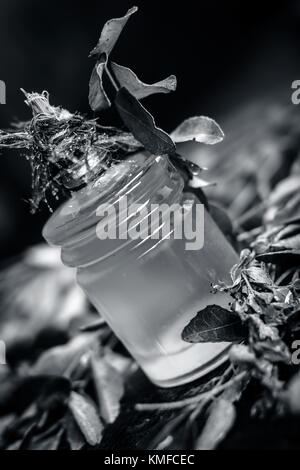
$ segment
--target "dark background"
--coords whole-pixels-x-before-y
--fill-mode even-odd
[[[0,127],[8,127],[13,120],[19,119],[24,120],[30,117],[19,89],[23,88],[29,91],[49,91],[52,103],[76,111],[90,114],[87,99],[89,78],[93,63],[86,57],[97,41],[103,24],[109,18],[121,16],[134,4],[140,7],[139,12],[131,18],[112,56],[118,63],[131,67],[146,82],[157,81],[172,73],[176,74],[179,82],[177,94],[155,96],[147,100],[147,105],[155,115],[157,123],[166,130],[170,130],[188,116],[202,114],[214,117],[222,126],[226,118],[251,101],[268,96],[290,101],[292,80],[300,79],[299,60],[300,2],[295,0],[278,3],[254,0],[241,2],[233,0],[217,1],[172,2],[99,0],[95,1],[57,0],[46,1],[32,0],[0,0],[0,79],[5,81],[7,86],[7,104],[0,106]],[[2,152],[0,163],[0,258],[7,257],[40,240],[41,227],[48,216],[46,209],[34,216],[30,214],[27,200],[30,196],[30,172],[28,163],[15,152]],[[110,111],[99,117],[103,124],[118,124],[118,117]]]

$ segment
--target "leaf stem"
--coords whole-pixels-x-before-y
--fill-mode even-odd
[[[141,411],[167,410],[178,409],[187,406],[193,405],[197,405],[200,401],[212,399],[228,388],[232,385],[239,382],[245,378],[249,372],[245,371],[237,375],[227,382],[216,387],[209,391],[192,397],[177,401],[172,402],[150,403],[140,403],[135,406],[136,410]]]

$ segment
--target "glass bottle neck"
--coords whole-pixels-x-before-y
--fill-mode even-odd
[[[92,187],[87,187],[77,193],[57,210],[44,227],[43,235],[49,243],[62,246],[62,259],[65,264],[74,267],[85,266],[102,260],[121,251],[133,252],[142,241],[126,236],[126,231],[130,230],[130,223],[137,214],[132,208],[138,205],[148,209],[154,205],[164,205],[168,206],[177,203],[181,200],[184,183],[179,173],[170,163],[166,156],[148,157],[142,154],[137,154],[129,159],[112,167],[94,183]],[[109,222],[116,231],[116,237],[99,238],[99,229]],[[155,242],[148,237],[143,240],[145,250]],[[149,218],[143,225],[148,227]]]

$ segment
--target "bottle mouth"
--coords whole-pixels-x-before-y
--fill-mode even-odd
[[[77,192],[50,217],[43,230],[43,236],[51,245],[58,245],[62,247],[62,260],[66,265],[74,267],[84,266],[104,259],[129,245],[137,246],[138,240],[119,238],[109,238],[102,240],[97,237],[97,226],[102,220],[99,210],[104,204],[107,209],[112,208],[117,215],[119,220],[122,215],[119,209],[125,199],[127,204],[148,204],[152,202],[162,202],[167,198],[169,203],[179,198],[183,188],[183,181],[175,170],[170,172],[170,164],[166,156],[147,156],[142,153],[137,153],[127,160],[114,165],[109,169],[92,184]],[[122,216],[122,222],[127,222],[126,217]]]

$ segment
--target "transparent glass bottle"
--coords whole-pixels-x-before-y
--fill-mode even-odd
[[[221,280],[228,280],[231,267],[238,261],[237,255],[208,213],[204,210],[204,247],[197,250],[186,250],[186,239],[159,238],[151,236],[141,239],[121,237],[112,239],[100,240],[97,235],[97,227],[105,220],[99,216],[99,207],[103,203],[115,209],[116,219],[128,222],[128,218],[120,217],[120,203],[125,197],[129,206],[135,203],[148,207],[153,204],[170,206],[175,203],[189,207],[192,214],[198,202],[194,195],[183,193],[184,180],[165,157],[148,157],[137,155],[131,159],[112,167],[91,187],[87,187],[79,191],[56,211],[45,226],[43,234],[48,243],[62,246],[62,261],[68,266],[77,268],[77,280],[90,300],[152,381],[162,387],[176,386],[193,380],[207,373],[224,361],[229,345],[225,343],[188,344],[181,339],[182,331],[189,321],[200,310],[211,304],[227,307],[230,299],[225,293],[211,294],[211,284]],[[175,219],[170,230],[176,225]]]

